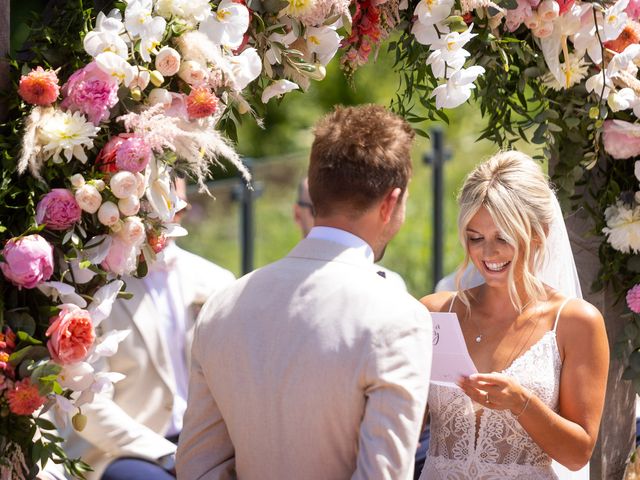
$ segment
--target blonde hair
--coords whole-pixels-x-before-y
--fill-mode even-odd
[[[516,288],[514,275],[514,271],[522,271],[522,282],[526,298],[539,299],[545,296],[544,286],[535,274],[544,261],[547,232],[554,216],[553,192],[549,184],[548,178],[542,171],[539,164],[526,154],[516,151],[502,151],[477,166],[467,177],[458,197],[459,208],[458,225],[460,239],[465,251],[465,260],[456,277],[460,299],[466,307],[470,307],[468,296],[460,287],[463,273],[469,263],[468,244],[466,232],[468,224],[482,206],[490,215],[507,243],[514,248],[514,256],[508,278],[510,299],[515,308],[520,311],[525,307]]]

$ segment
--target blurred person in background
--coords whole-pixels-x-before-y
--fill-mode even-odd
[[[89,418],[84,431],[68,433],[65,449],[70,457],[80,457],[95,470],[87,474],[87,480],[169,480],[175,478],[174,462],[177,440],[182,428],[182,419],[187,402],[188,368],[192,331],[197,313],[209,296],[236,280],[232,273],[203,258],[181,249],[172,240],[167,240],[166,246],[158,255],[144,278],[125,277],[126,291],[133,294],[133,298],[116,300],[110,316],[99,327],[105,330],[130,330],[130,334],[120,344],[116,354],[105,361],[104,370],[125,374],[126,378],[114,384],[112,392],[96,395],[95,401],[83,407],[82,411]],[[182,179],[176,179],[176,189],[180,198],[186,201],[186,182]],[[186,209],[182,209],[176,215],[175,221],[179,222]]]

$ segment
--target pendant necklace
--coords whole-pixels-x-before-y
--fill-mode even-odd
[[[480,329],[477,323],[471,317],[471,312],[469,312],[469,317],[474,325],[477,331],[478,331],[478,335],[474,338],[476,343],[481,343],[483,339],[484,335]],[[532,303],[533,299],[531,299],[522,307],[521,312],[522,312]]]

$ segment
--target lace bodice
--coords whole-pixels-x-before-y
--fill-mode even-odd
[[[436,480],[441,479],[454,480],[557,479],[551,467],[551,459],[530,437],[511,412],[487,409],[471,400],[461,389],[431,384],[428,401],[431,421],[430,425],[431,433],[428,457],[419,480]],[[515,378],[554,411],[558,410],[559,382],[562,363],[556,340],[555,325],[553,330],[548,332],[502,372]],[[480,415],[476,441],[476,413],[479,409]]]

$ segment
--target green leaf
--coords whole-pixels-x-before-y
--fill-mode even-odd
[[[34,420],[38,426],[39,427],[44,430],[56,430],[56,426],[50,421],[42,417],[38,417]]]

